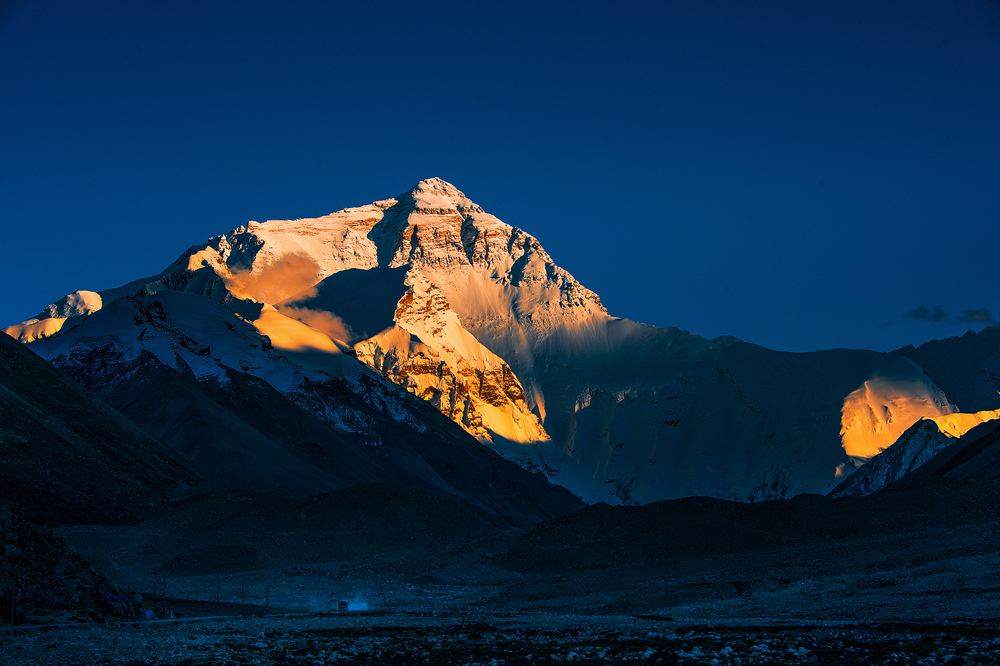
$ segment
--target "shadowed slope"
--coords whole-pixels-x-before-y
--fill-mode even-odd
[[[1000,408],[1000,326],[990,326],[979,332],[968,332],[962,336],[930,341],[916,347],[910,346],[899,349],[892,353],[910,358],[921,367],[963,412],[975,412]]]
[[[478,444],[434,409],[375,375],[348,356],[334,356],[354,373],[340,377],[296,366],[236,314],[194,293],[164,291],[118,300],[65,334],[39,345],[55,364],[180,453],[220,491],[298,499],[359,484],[385,482],[425,484],[515,522],[531,522],[577,509],[579,502],[569,493],[520,468]]]
[[[988,483],[1000,481],[1000,420],[991,420],[973,428],[955,442],[945,448],[919,468],[900,482],[901,485],[919,484],[920,482],[936,478],[944,478],[967,482]]]
[[[50,366],[31,351],[5,335],[0,337],[0,499],[37,511],[45,520],[57,523],[119,521],[134,520],[167,501],[169,497],[190,484],[199,482],[197,475],[168,448]]]

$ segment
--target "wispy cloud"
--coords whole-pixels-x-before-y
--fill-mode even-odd
[[[983,324],[993,324],[998,322],[986,307],[978,308],[970,308],[955,316],[950,316],[943,307],[939,305],[931,307],[925,304],[921,304],[904,315],[905,319],[935,323]]]
[[[906,318],[923,321],[938,322],[948,321],[948,315],[941,305],[937,305],[933,309],[926,305],[922,304],[906,314]]]
[[[259,302],[271,304],[278,304],[294,298],[306,298],[316,295],[316,284],[320,278],[320,268],[316,260],[304,253],[292,253],[283,256],[256,272],[249,270],[233,272],[228,285],[231,291],[239,297],[250,297]]]
[[[976,308],[967,310],[962,314],[955,320],[964,323],[995,323],[996,321],[987,308]]]
[[[283,256],[257,272],[247,270],[233,272],[228,284],[233,293],[241,298],[250,297],[257,301],[274,305],[279,312],[318,330],[334,340],[344,341],[351,340],[352,334],[348,326],[334,313],[301,306],[291,306],[286,303],[315,296],[321,269],[316,260],[304,253],[292,253]]]
[[[287,316],[297,320],[323,333],[335,341],[346,342],[352,339],[353,335],[344,321],[332,312],[304,307],[296,307],[285,305],[277,306],[278,311]]]

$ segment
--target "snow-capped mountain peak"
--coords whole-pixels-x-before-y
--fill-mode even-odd
[[[398,196],[312,218],[251,222],[190,251],[187,269],[209,268],[216,273],[236,296],[276,306],[279,311],[312,326],[318,313],[344,323],[332,340],[337,346],[347,339],[361,351],[357,356],[386,375],[429,399],[480,439],[489,440],[495,435],[514,441],[546,441],[548,437],[540,421],[544,408],[534,384],[531,344],[560,331],[587,329],[587,322],[609,320],[600,299],[554,262],[533,236],[494,217],[448,181],[429,177]],[[374,294],[367,307],[390,312],[389,322],[419,338],[420,348],[404,342],[399,332],[379,336],[386,330],[373,330],[369,316],[353,317],[357,308],[344,309],[343,298],[332,296],[334,282],[342,285],[351,271],[369,271],[381,275],[398,268],[406,277],[384,294]],[[415,369],[433,367],[425,361],[406,362],[399,355],[429,355],[449,371],[435,370],[420,380]],[[266,310],[259,324],[274,324],[275,312]],[[487,389],[485,385],[508,387],[500,392]],[[325,294],[321,304],[315,298],[318,290]]]
[[[404,201],[408,199],[412,202],[414,208],[422,210],[435,210],[482,209],[468,198],[465,193],[449,182],[437,177],[431,177],[418,182],[398,199]]]
[[[411,399],[390,382],[419,398],[504,455],[563,484],[587,500],[634,503],[698,494],[750,501],[827,490],[851,466],[885,448],[921,417],[945,417],[963,409],[996,409],[1000,404],[969,404],[966,398],[1000,386],[990,357],[969,362],[981,387],[972,392],[955,380],[951,364],[911,359],[906,354],[840,350],[800,354],[775,352],[731,338],[705,339],[681,330],[657,328],[610,316],[599,298],[554,261],[534,236],[495,217],[446,180],[428,177],[397,196],[311,218],[248,223],[193,247],[158,275],[97,293],[79,291],[43,310],[36,318],[6,330],[49,358],[99,366],[95,373],[129,364],[141,355],[203,381],[226,381],[234,372],[253,375],[342,429],[367,434],[365,411],[322,398],[316,387],[330,382],[380,405],[380,411],[419,429]],[[666,298],[686,285],[656,284]]]
[[[84,290],[78,290],[50,304],[34,317],[14,325],[9,326],[4,329],[5,333],[23,343],[28,343],[49,337],[61,331],[66,324],[72,320],[87,316],[101,309],[103,303],[101,295],[96,292]]]

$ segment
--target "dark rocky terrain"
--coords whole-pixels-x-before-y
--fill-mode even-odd
[[[224,528],[221,545],[243,533],[221,575],[214,545],[188,558],[173,556],[164,539],[164,527],[66,528],[65,538],[116,578],[145,591],[166,584],[166,598],[146,596],[162,622],[17,631],[7,646],[7,659],[22,664],[41,651],[57,664],[83,653],[110,662],[197,663],[325,663],[343,660],[377,662],[523,663],[533,660],[597,662],[730,663],[994,663],[1000,649],[1000,484],[937,477],[898,485],[866,498],[807,497],[749,505],[704,498],[662,502],[644,507],[596,506],[525,529],[499,523],[486,526],[446,502],[413,498],[400,505],[420,502],[428,523],[409,523],[378,489],[300,507],[301,514],[259,512]],[[335,612],[338,599],[347,599],[360,611]],[[312,521],[341,527],[318,530]]]
[[[120,624],[102,628],[82,627],[19,634],[0,651],[12,664],[61,663],[84,660],[92,663],[249,664],[321,664],[344,663],[385,664],[525,664],[529,663],[804,664],[990,664],[1000,658],[1000,644],[995,625],[987,623],[904,623],[801,625],[683,625],[655,618],[603,616],[585,617],[547,613],[496,616],[467,613],[437,614],[381,612],[371,613],[291,615],[244,618],[234,616],[191,623],[180,620],[143,625]]]
[[[142,608],[142,597],[116,586],[96,571],[89,562],[67,548],[61,539],[54,537],[50,528],[8,506],[0,506],[0,603],[2,618],[0,625],[18,625],[42,622],[95,621],[112,617],[138,619]]]
[[[24,346],[0,334],[0,503],[21,505],[53,524],[133,521],[201,482],[199,475],[167,446],[76,384]]]

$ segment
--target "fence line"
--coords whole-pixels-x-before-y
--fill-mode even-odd
[[[198,576],[186,576],[174,578],[161,574],[155,575],[151,581],[147,580],[147,596],[156,599],[170,599],[178,601],[190,601],[199,604],[212,604],[222,607],[240,606],[241,612],[246,613],[248,608],[262,608],[270,611],[274,593],[278,590],[269,579],[249,584],[241,580],[227,580],[221,573]],[[203,590],[212,590],[211,582],[214,577],[214,591],[204,595]]]

